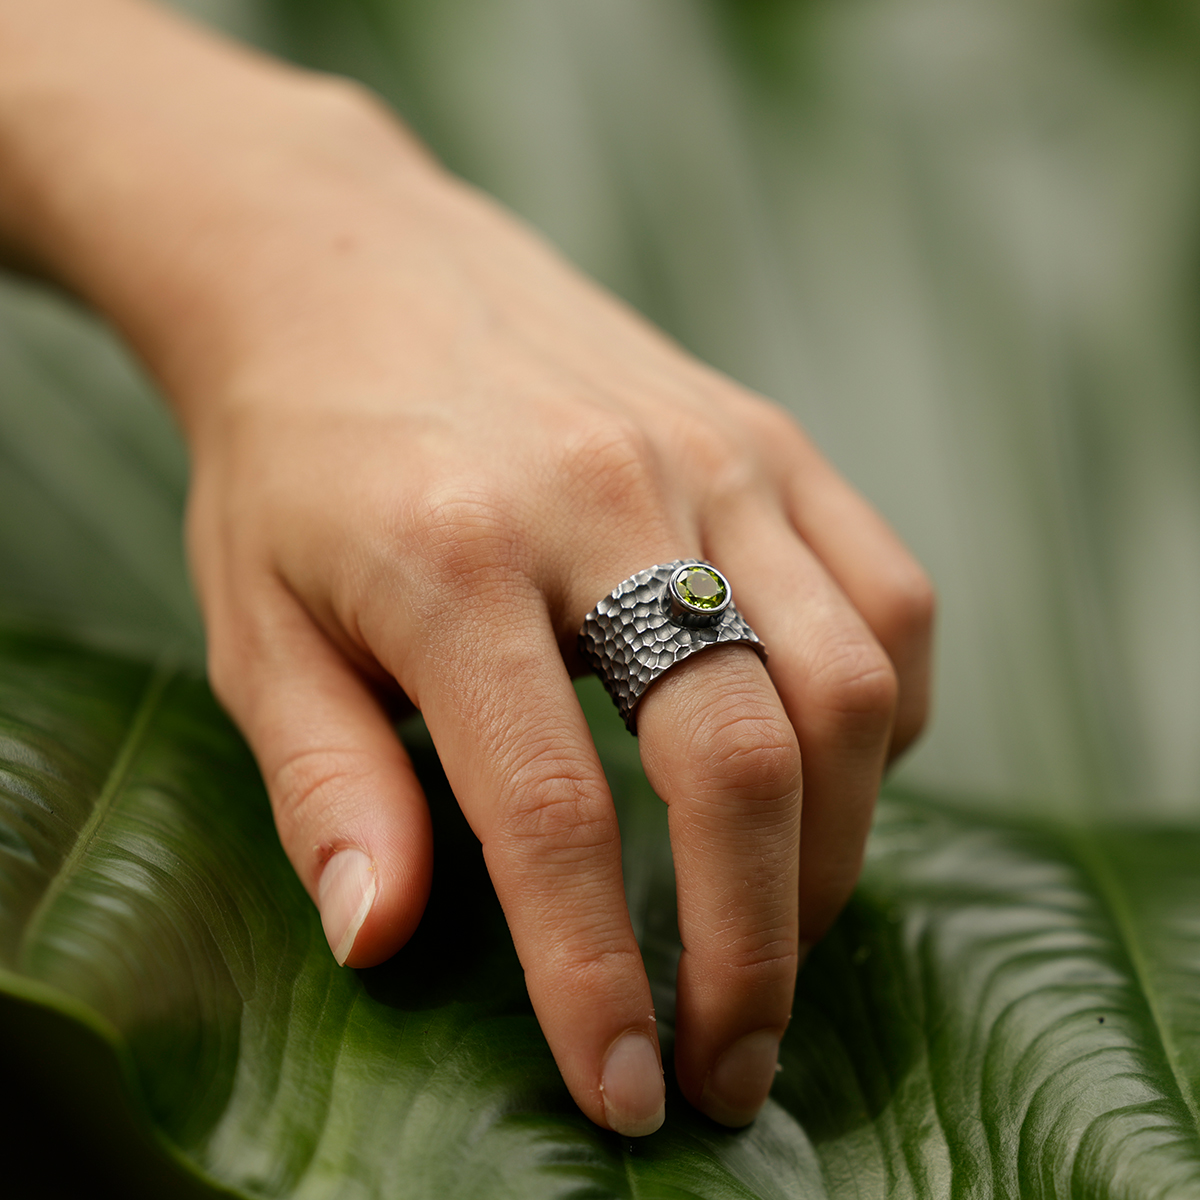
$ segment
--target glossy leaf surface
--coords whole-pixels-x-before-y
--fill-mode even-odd
[[[675,1097],[662,1132],[634,1145],[592,1127],[569,1102],[528,1005],[518,964],[472,837],[458,816],[429,752],[414,744],[438,820],[440,856],[434,899],[417,937],[386,966],[357,973],[334,966],[313,911],[278,847],[253,763],[200,684],[185,676],[11,635],[0,644],[2,988],[88,1023],[115,1046],[157,1135],[199,1177],[246,1195],[702,1197],[1200,1195],[1195,1083],[1200,1076],[1200,886],[1194,877],[1200,834],[1177,830],[1077,830],[982,821],[976,813],[897,795],[884,805],[864,885],[847,915],[806,967],[772,1102],[748,1131],[720,1131]],[[627,830],[630,892],[668,1035],[673,968],[669,863],[662,852],[660,807],[634,768],[620,723],[603,707],[594,715]]]

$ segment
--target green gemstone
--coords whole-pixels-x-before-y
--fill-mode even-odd
[[[712,569],[704,567],[693,567],[682,573],[675,581],[675,589],[680,599],[686,604],[697,609],[709,611],[719,608],[724,603],[726,596],[726,586],[720,575]]]

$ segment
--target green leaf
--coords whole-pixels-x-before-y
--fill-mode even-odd
[[[411,740],[438,824],[439,867],[431,906],[415,939],[386,966],[356,973],[334,965],[315,914],[278,846],[259,781],[245,748],[196,679],[22,635],[0,637],[0,990],[13,1002],[35,1003],[77,1022],[108,1045],[153,1136],[191,1179],[247,1196],[610,1197],[1012,1196],[1200,1196],[1196,1081],[1200,1079],[1200,835],[1194,829],[1094,828],[981,819],[975,811],[900,795],[884,803],[863,885],[849,911],[805,969],[772,1101],[748,1131],[721,1131],[673,1095],[662,1132],[634,1145],[589,1125],[570,1102],[532,1015],[515,955],[478,851],[420,734]],[[645,945],[668,1048],[674,961],[669,860],[663,853],[661,808],[630,761],[629,740],[602,696],[587,696],[626,828],[630,896]]]

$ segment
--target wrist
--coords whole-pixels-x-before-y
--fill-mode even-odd
[[[214,37],[153,6],[130,0],[15,0],[0,11],[0,254],[41,269],[105,313],[125,334],[177,405],[186,426],[197,396],[220,393],[222,376],[240,370],[246,341],[287,341],[287,310],[302,302],[307,279],[315,289],[329,259],[353,247],[356,223],[374,221],[385,208],[394,222],[412,197],[448,186],[428,156],[375,102],[353,85],[299,71]]]
[[[437,210],[439,196],[453,186],[437,166],[374,101],[349,83],[317,77],[293,78],[265,121],[243,134],[216,130],[210,144],[190,147],[174,160],[174,173],[131,202],[121,217],[123,233],[97,231],[87,277],[79,280],[81,292],[118,325],[163,386],[189,432],[206,411],[255,387],[253,381],[311,355],[320,331],[345,325],[344,348],[354,344],[351,332],[365,302],[363,259],[384,252],[407,277],[427,210]]]

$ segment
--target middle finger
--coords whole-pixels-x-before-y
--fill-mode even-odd
[[[797,966],[800,758],[796,736],[761,661],[747,645],[710,643],[653,679],[636,713],[642,756],[651,784],[668,806],[677,882],[682,950],[676,1019],[676,1069],[684,1094],[709,1115],[728,1125],[747,1124],[764,1101],[774,1075],[778,1045],[790,1012]],[[643,590],[665,584],[631,580],[621,588],[631,620],[614,620],[592,651],[617,666],[638,648],[637,661],[647,667],[657,656],[643,646],[642,618],[657,630],[664,614],[654,615],[655,599]],[[622,582],[617,571],[588,583],[587,601]],[[662,544],[644,542],[638,568],[663,564]],[[666,561],[689,557],[689,539],[681,538]],[[628,545],[622,556],[626,567],[633,565]]]
[[[749,1123],[764,1101],[774,1078],[779,1043],[790,1016],[797,969],[801,763],[796,737],[760,659],[746,646],[716,646],[674,667],[650,688],[638,712],[638,727],[643,762],[651,784],[667,806],[676,874],[682,951],[678,973],[675,1065],[681,1087],[691,1102],[714,1119],[733,1127]]]

